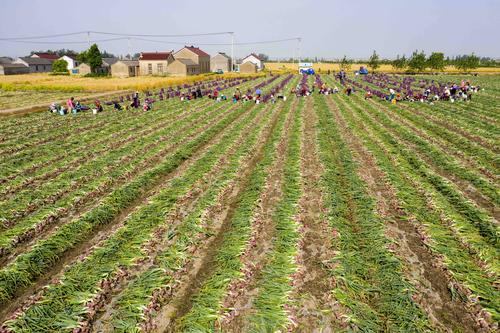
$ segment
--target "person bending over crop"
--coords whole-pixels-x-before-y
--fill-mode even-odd
[[[67,104],[68,110],[73,111],[71,110],[75,109],[74,97],[71,97],[71,98],[67,100]]]

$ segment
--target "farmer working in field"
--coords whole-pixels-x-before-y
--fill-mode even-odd
[[[75,110],[74,97],[71,97],[71,98],[67,100],[67,106],[69,111],[72,111],[74,108]]]

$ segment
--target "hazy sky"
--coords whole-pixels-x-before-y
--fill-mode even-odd
[[[422,49],[428,53],[432,51],[441,51],[450,56],[473,52],[482,56],[500,57],[500,0],[343,0],[266,0],[196,0],[171,1],[167,0],[127,0],[113,1],[91,0],[72,1],[52,0],[0,0],[0,38],[33,36],[93,30],[134,34],[189,34],[211,32],[234,31],[236,42],[262,41],[302,36],[301,55],[331,58],[339,58],[345,55],[352,58],[366,58],[375,50],[383,57],[393,58],[397,54],[409,54],[416,49]],[[181,45],[131,40],[130,49],[126,40],[99,43],[100,48],[116,54],[132,52],[179,49]],[[17,56],[28,54],[30,50],[45,49],[71,48],[79,51],[86,48],[87,44],[52,44],[14,43],[0,40],[0,55]],[[235,47],[235,56],[243,56],[252,51],[265,53],[273,57],[292,57],[297,45],[296,41],[283,43]],[[200,43],[226,43],[230,41],[230,36],[163,38],[164,41],[193,44]],[[85,35],[45,39],[42,41],[86,41]],[[209,53],[220,51],[230,52],[230,46],[201,46]],[[90,35],[92,39],[107,39],[113,36]]]

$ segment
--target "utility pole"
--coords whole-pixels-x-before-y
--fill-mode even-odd
[[[128,53],[130,57],[130,61],[132,59],[131,46],[131,41],[130,37],[126,38],[128,39]]]
[[[300,63],[301,59],[301,39],[299,36],[298,41],[298,63]]]
[[[90,31],[87,31],[87,38],[88,46],[90,49],[91,44],[90,43]]]
[[[234,32],[230,32],[231,38],[231,72],[233,72],[235,67],[234,58]]]

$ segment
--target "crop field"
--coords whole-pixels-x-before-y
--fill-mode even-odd
[[[234,77],[235,73],[227,73],[220,75],[204,74],[187,77],[147,76],[131,77],[127,78],[105,77],[97,78],[78,76],[56,76],[44,73],[37,73],[35,74],[0,76],[0,110],[27,107],[36,104],[44,103],[48,105],[53,102],[58,102],[66,100],[72,95],[76,98],[120,91],[144,91],[150,89],[170,87],[198,82],[206,80],[221,79]],[[248,75],[244,75],[237,74],[238,77],[251,76],[261,75],[260,74]]]
[[[194,86],[179,86],[162,98],[152,90],[153,110],[113,110],[111,106],[95,116],[89,112],[61,116],[47,112],[0,118],[0,333],[15,332],[497,332],[500,319],[499,186],[500,76],[423,76],[412,79],[396,76],[349,77],[347,82],[356,89],[350,97],[344,93],[340,82],[330,75],[304,76],[285,74],[254,77],[206,78],[202,89],[220,88],[229,98],[237,87],[244,93],[262,89],[264,103],[217,101],[206,98],[181,101],[178,94]],[[405,102],[391,104],[376,95],[392,86],[418,91],[423,85],[458,81],[465,78],[482,87],[469,101]],[[298,97],[290,91],[298,85],[319,86],[340,87],[339,93]],[[365,99],[365,90],[374,90],[374,98]],[[271,95],[283,94],[286,98],[273,101]]]

